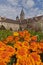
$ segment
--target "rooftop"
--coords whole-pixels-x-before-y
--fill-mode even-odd
[[[28,22],[37,22],[41,19],[43,19],[43,15],[41,16],[39,16],[35,17],[22,20],[17,20],[19,21],[10,19],[4,17],[0,17],[0,22],[12,23],[17,24],[21,24],[19,23],[24,24],[25,23],[26,24]]]

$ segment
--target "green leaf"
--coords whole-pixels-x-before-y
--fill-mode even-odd
[[[10,62],[6,65],[14,65],[12,64],[17,62],[17,60],[16,55],[15,55],[11,57]]]

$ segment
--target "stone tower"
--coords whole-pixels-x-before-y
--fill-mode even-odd
[[[25,18],[25,14],[23,10],[23,7],[20,14],[20,20],[24,20]]]

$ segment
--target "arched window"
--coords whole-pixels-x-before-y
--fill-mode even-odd
[[[0,28],[2,30],[6,30],[6,29],[2,24]]]

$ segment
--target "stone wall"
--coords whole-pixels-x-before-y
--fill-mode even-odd
[[[16,30],[16,31],[20,29],[21,26],[22,30],[27,29],[25,28],[31,29],[37,31],[43,31],[43,16],[37,16],[39,17],[28,18],[30,19],[25,19],[21,21],[21,20],[16,21],[16,20],[7,19],[1,18],[0,23],[0,28],[2,24],[6,29],[9,29]]]
[[[8,23],[4,22],[0,22],[0,28],[2,25],[7,29],[11,29],[15,31],[16,29],[16,32],[19,28],[19,24]]]

